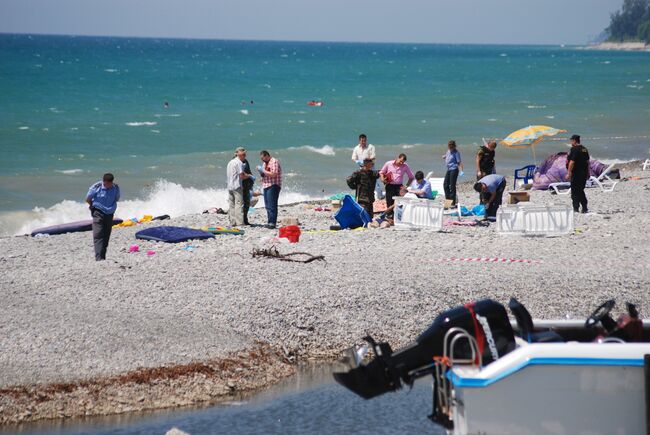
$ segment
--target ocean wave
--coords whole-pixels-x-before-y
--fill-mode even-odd
[[[245,115],[248,115],[249,113],[249,111],[245,109],[241,109],[243,110],[240,110],[240,114],[241,113]]]
[[[200,213],[204,210],[213,207],[227,208],[228,202],[226,189],[184,187],[180,184],[161,179],[156,182],[152,187],[143,192],[140,198],[122,200],[118,204],[116,215],[123,219],[128,219],[134,217],[141,217],[145,214],[158,215],[168,214],[172,217]],[[37,207],[28,212],[24,211],[3,213],[0,222],[0,227],[4,233],[17,235],[30,233],[37,228],[81,220],[90,218],[87,204],[78,201],[64,200],[48,208]],[[283,188],[279,200],[279,204],[287,204],[315,199],[309,195]],[[263,199],[258,204],[257,209],[263,205]]]
[[[622,159],[596,159],[606,165],[617,164],[624,164],[632,162],[633,162],[637,159],[620,160]]]
[[[325,145],[319,148],[309,145],[305,145],[300,147],[290,147],[289,150],[305,150],[328,156],[335,156],[336,153],[334,148],[329,145]]]
[[[55,172],[67,175],[78,174],[78,173],[82,173],[85,171],[82,169],[69,169],[67,170],[55,170]]]
[[[106,72],[113,73],[120,71],[118,69],[114,69],[108,68],[103,70]]]
[[[528,105],[527,108],[530,109],[543,109],[547,107],[548,106],[542,105]]]
[[[17,128],[20,130],[27,130],[30,128],[27,126],[21,126]]]
[[[126,122],[125,124],[128,126],[153,126],[157,125],[157,122],[149,121],[144,121],[140,122]]]

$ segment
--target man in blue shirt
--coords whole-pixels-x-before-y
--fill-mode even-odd
[[[113,183],[115,177],[110,172],[103,175],[103,180],[96,183],[91,186],[86,197],[86,201],[89,205],[93,221],[92,226],[95,255],[96,261],[105,260],[113,223],[113,218],[120,196],[120,190],[118,185]]]
[[[486,218],[495,218],[498,209],[502,202],[502,198],[506,185],[506,180],[504,176],[496,174],[491,174],[482,178],[474,185],[474,189],[481,194],[481,201],[486,207]]]
[[[415,174],[415,179],[408,189],[408,192],[415,194],[418,198],[432,199],[432,190],[429,181],[425,179],[422,171],[417,171]]]

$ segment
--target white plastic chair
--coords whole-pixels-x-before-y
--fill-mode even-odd
[[[591,185],[592,187],[597,186],[604,192],[609,192],[613,191],[615,187],[618,182],[609,177],[608,174],[613,168],[616,165],[613,163],[606,168],[598,177],[591,176],[588,181],[588,185]]]
[[[433,178],[428,178],[428,180],[431,186],[432,191],[436,191],[438,192],[436,198],[437,199],[441,198],[443,199],[445,198],[444,187],[444,178],[437,178],[431,177]]]
[[[644,171],[648,168],[650,168],[650,159],[646,159],[645,162],[642,163],[642,170]]]

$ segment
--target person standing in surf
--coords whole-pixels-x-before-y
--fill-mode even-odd
[[[278,205],[279,196],[282,182],[282,169],[278,160],[270,156],[269,151],[263,150],[260,155],[263,164],[256,166],[262,178],[263,195],[267,214],[267,228],[274,229],[277,223]]]
[[[106,254],[112,229],[114,213],[117,207],[117,203],[120,199],[120,190],[118,185],[114,183],[114,176],[110,173],[105,173],[103,177],[102,181],[97,182],[90,187],[86,197],[86,202],[88,203],[92,218],[92,227],[95,257],[96,261],[101,261],[106,259]]]

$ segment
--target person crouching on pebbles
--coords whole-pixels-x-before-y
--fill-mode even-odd
[[[482,178],[474,185],[474,189],[481,194],[481,201],[486,207],[486,218],[495,218],[498,209],[502,203],[503,194],[506,187],[506,179],[504,176],[496,174],[491,174]]]
[[[117,203],[120,199],[120,190],[118,185],[114,183],[114,176],[110,173],[105,173],[103,177],[102,181],[97,182],[90,187],[86,197],[86,202],[88,203],[92,218],[92,227],[95,256],[96,261],[105,260],[113,223],[113,218],[117,207]]]

